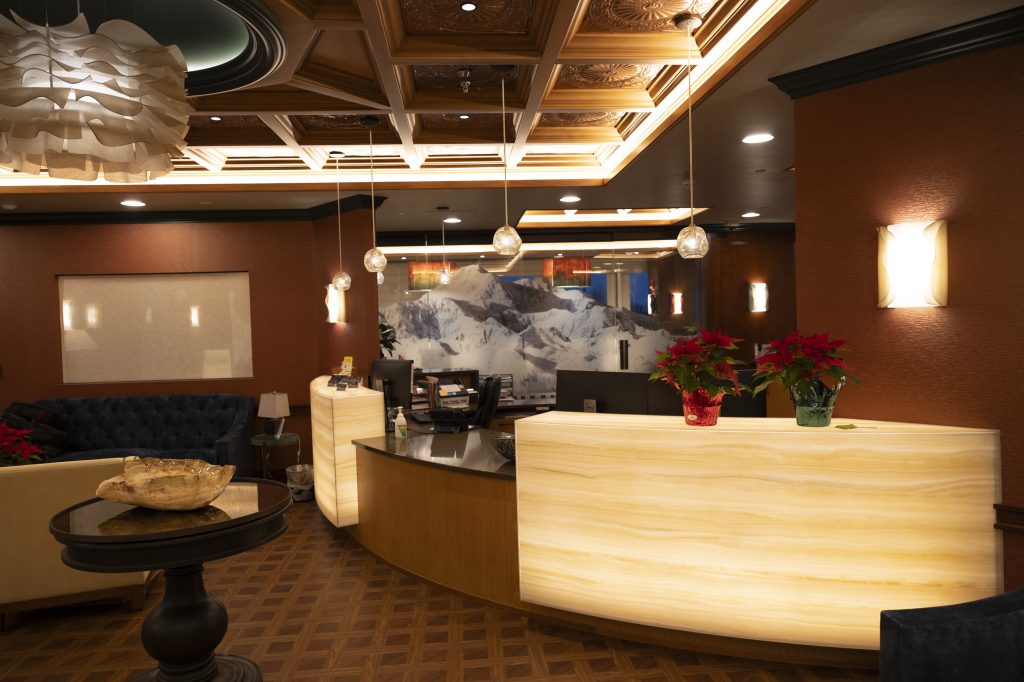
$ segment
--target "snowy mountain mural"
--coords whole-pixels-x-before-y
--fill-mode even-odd
[[[571,289],[551,289],[536,280],[505,281],[475,265],[458,269],[448,285],[438,286],[417,300],[392,304],[381,311],[382,321],[395,327],[399,343],[398,352],[419,367],[432,369],[458,367],[479,368],[481,375],[494,373],[513,374],[515,394],[522,395],[555,391],[555,368],[618,371],[618,340],[629,339],[630,371],[650,371],[657,351],[666,348],[672,337],[658,326],[653,317],[602,305]]]

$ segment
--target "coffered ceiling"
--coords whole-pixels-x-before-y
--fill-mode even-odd
[[[346,189],[366,186],[369,163],[369,131],[360,121],[369,114],[380,119],[373,133],[375,171],[382,186],[433,186],[443,182],[493,186],[502,180],[502,81],[509,115],[505,119],[509,181],[514,184],[604,184],[686,110],[686,77],[692,65],[695,95],[711,89],[808,0],[477,0],[475,11],[461,10],[462,2],[429,0],[264,0],[263,4],[277,19],[288,44],[278,67],[262,81],[233,91],[195,97],[184,157],[175,161],[175,172],[152,183],[154,189],[164,186],[264,185],[270,189],[315,189],[336,181],[336,167]],[[674,25],[673,17],[687,9],[698,9],[706,18],[692,38]],[[0,177],[2,185],[71,184],[12,173]],[[335,164],[332,150],[345,153]]]

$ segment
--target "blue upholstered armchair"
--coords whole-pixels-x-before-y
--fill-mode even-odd
[[[235,476],[251,475],[251,453],[250,442],[253,412],[253,399],[246,396],[226,394],[198,394],[194,395],[165,395],[65,398],[43,400],[37,403],[66,417],[66,429],[70,442],[64,452],[47,461],[61,461],[123,457],[129,455],[201,459],[216,464],[234,464],[237,468]]]

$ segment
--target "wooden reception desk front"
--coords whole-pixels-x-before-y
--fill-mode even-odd
[[[1002,588],[1000,541],[991,505],[999,500],[999,439],[996,431],[841,419],[856,429],[801,428],[783,419],[722,419],[716,428],[687,427],[676,417],[549,412],[517,421],[517,458],[514,471],[493,452],[488,431],[460,435],[356,438],[354,468],[345,454],[315,483],[320,507],[338,526],[360,521],[348,530],[368,549],[402,570],[471,596],[603,634],[676,647],[772,660],[876,667],[880,611],[961,602],[998,593]],[[327,422],[313,402],[314,441],[325,438]],[[357,418],[335,402],[333,414]],[[357,499],[358,514],[339,512],[355,504]]]

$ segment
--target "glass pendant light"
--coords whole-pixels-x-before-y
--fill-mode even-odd
[[[687,259],[703,258],[708,252],[709,244],[705,230],[694,222],[694,183],[693,160],[692,105],[692,89],[693,67],[690,62],[690,48],[693,44],[691,32],[694,27],[700,25],[701,21],[699,14],[690,12],[678,15],[675,19],[676,26],[686,29],[688,38],[687,45],[687,72],[688,112],[687,116],[688,126],[689,167],[690,211],[690,224],[682,229],[677,235],[676,246],[678,252],[682,258]]]
[[[445,221],[442,219],[442,268],[439,273],[439,283],[442,285],[447,285],[451,280],[451,273],[446,259],[445,236]]]
[[[378,284],[382,284],[383,278],[382,271],[387,267],[387,259],[383,252],[376,246],[375,205],[374,174],[374,163],[372,126],[377,125],[378,119],[372,116],[367,116],[361,122],[369,129],[370,157],[370,182],[371,202],[372,248],[365,253],[363,261],[367,271],[378,273]]]
[[[508,215],[508,184],[507,175],[508,157],[506,133],[505,77],[502,72],[501,87],[501,94],[502,116],[501,120],[502,140],[503,175],[505,220],[503,226],[497,229],[493,236],[492,243],[494,250],[499,254],[505,256],[514,256],[519,253],[522,243],[522,239],[514,228],[509,224]]]
[[[350,289],[352,281],[351,277],[343,268],[342,247],[341,207],[340,202],[340,158],[341,152],[331,152],[335,155],[337,219],[339,266],[339,271],[332,280],[332,284],[337,291],[346,291]]]

